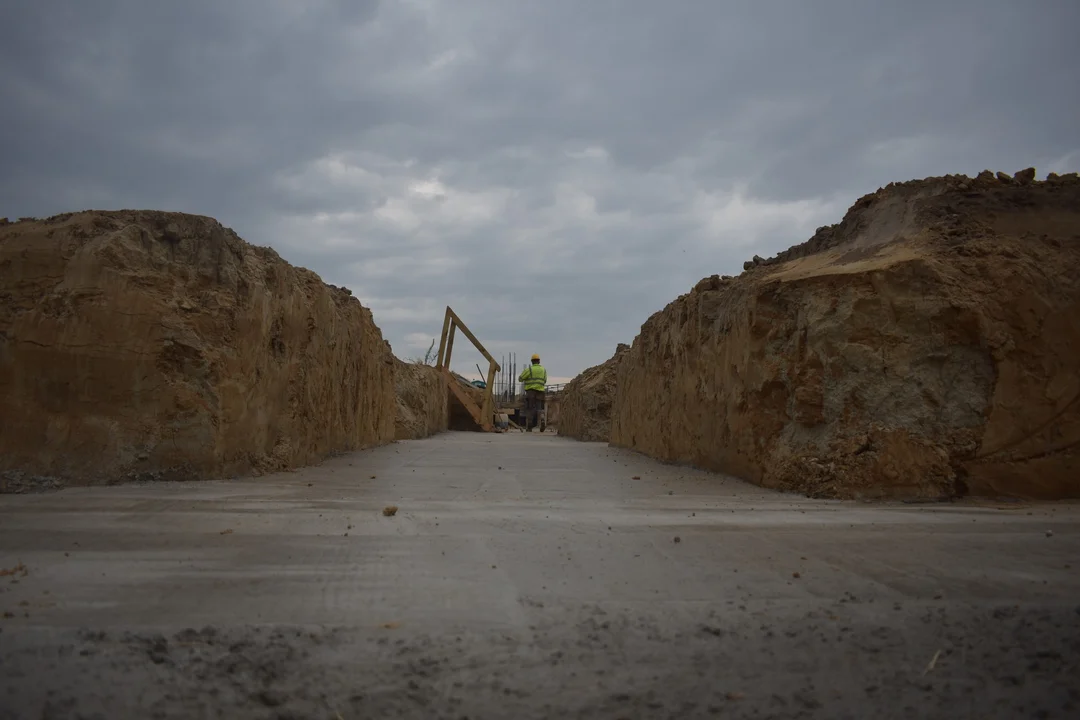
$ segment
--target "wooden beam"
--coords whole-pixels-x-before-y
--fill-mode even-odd
[[[461,386],[457,378],[447,369],[443,367],[443,373],[449,388],[470,414],[477,423],[485,431],[490,432],[495,428],[491,418],[486,416],[483,411],[468,395]]]
[[[482,410],[485,418],[489,421],[493,421],[494,409],[494,401],[493,388],[494,378],[496,371],[496,365],[493,360],[489,367],[486,383],[484,398],[484,402]]]
[[[498,369],[501,369],[499,365],[476,337],[461,320],[452,309],[448,308],[448,312],[452,315],[455,324],[457,324],[474,345],[488,361]]]
[[[437,367],[443,367],[447,340],[452,319],[452,312],[451,307],[447,306],[441,335],[437,361]]]
[[[494,382],[496,373],[502,370],[500,365],[454,311],[447,305],[444,320],[436,366],[443,371],[449,388],[462,403],[482,428],[488,431],[494,430],[493,418],[494,412]],[[454,341],[458,327],[490,364],[483,394],[483,406],[479,408],[458,384],[450,369]]]
[[[451,366],[451,359],[456,333],[456,324],[452,322],[450,327],[446,351],[444,367],[448,370]]]

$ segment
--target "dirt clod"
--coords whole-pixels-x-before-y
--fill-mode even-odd
[[[382,514],[388,517],[396,515],[399,507],[391,505],[392,506],[387,506],[383,508]]]

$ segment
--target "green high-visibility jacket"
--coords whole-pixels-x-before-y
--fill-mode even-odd
[[[525,391],[533,390],[546,391],[547,373],[543,366],[538,364],[534,364],[529,366],[520,374],[519,379],[524,385]]]

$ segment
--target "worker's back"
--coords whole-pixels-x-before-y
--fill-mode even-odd
[[[546,389],[547,379],[546,369],[538,363],[534,363],[527,367],[521,374],[519,379],[524,385],[526,391],[530,390],[543,391]]]
[[[539,426],[541,433],[545,428],[545,423],[543,410],[547,380],[546,369],[539,363],[539,355],[534,354],[531,359],[531,364],[519,375],[519,381],[523,383],[525,394],[525,412],[526,418],[525,427],[526,433],[533,427]]]

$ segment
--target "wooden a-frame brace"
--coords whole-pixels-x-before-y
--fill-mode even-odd
[[[501,370],[499,365],[451,308],[447,305],[437,359],[437,366],[443,374],[449,388],[483,430],[489,432],[494,430],[493,419],[494,408],[493,389],[495,374]],[[459,382],[450,371],[450,362],[455,335],[458,327],[476,348],[490,363],[483,396],[483,404],[480,408],[462,389]]]

